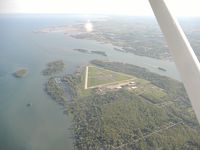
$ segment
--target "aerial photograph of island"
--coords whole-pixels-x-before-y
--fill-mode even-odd
[[[0,0],[0,104],[0,150],[200,150],[200,125],[181,77],[178,71],[164,36],[154,15],[148,0],[121,0],[117,1],[79,0],[54,0],[50,1],[44,0]],[[194,0],[190,2],[183,2],[181,9],[178,2],[169,2],[169,6],[176,9],[175,14],[195,53],[198,60],[200,60],[200,13],[197,2],[191,5]],[[185,11],[186,6],[190,11]]]

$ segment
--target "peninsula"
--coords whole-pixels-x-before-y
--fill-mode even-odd
[[[58,61],[53,61],[48,63],[47,66],[47,68],[42,71],[43,75],[46,76],[50,76],[55,74],[58,73],[62,72],[65,66],[64,62],[61,60],[56,60]]]
[[[196,149],[200,148],[200,128],[182,83],[167,77],[161,76],[151,72],[144,68],[124,63],[93,60],[85,67],[84,67],[74,74],[60,76],[56,76],[50,79],[46,85],[47,90],[46,91],[54,100],[63,105],[66,112],[72,116],[73,120],[73,128],[74,146],[76,150],[101,149],[108,149],[112,150],[117,149],[122,149],[126,150],[131,149]],[[69,100],[66,96],[71,93],[72,100]],[[66,91],[68,85],[70,89],[70,93]]]

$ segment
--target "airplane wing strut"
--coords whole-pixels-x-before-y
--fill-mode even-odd
[[[166,4],[165,0],[149,0],[151,6],[153,10],[161,29],[164,35],[172,55],[182,80],[185,88],[189,97],[197,118],[200,124],[200,64],[191,46],[179,24],[177,20],[172,14]]]

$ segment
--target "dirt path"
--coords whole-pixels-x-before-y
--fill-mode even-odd
[[[149,138],[151,136],[155,134],[157,134],[164,131],[174,127],[178,125],[183,124],[183,121],[181,121],[177,123],[173,123],[164,128],[160,129],[146,135],[131,142],[124,144],[121,145],[117,147],[112,146],[114,147],[111,147],[115,150],[119,149],[123,149],[123,147],[127,146],[129,144],[133,144],[138,142],[143,139]]]

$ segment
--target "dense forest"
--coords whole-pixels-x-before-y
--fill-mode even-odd
[[[74,95],[74,101],[68,105],[68,111],[73,114],[73,122],[75,145],[77,149],[123,149],[200,149],[200,131],[199,126],[193,111],[187,111],[192,109],[189,100],[182,84],[175,80],[149,72],[148,70],[136,66],[114,62],[105,62],[94,60],[91,63],[101,67],[115,71],[126,73],[149,81],[153,84],[165,90],[168,96],[175,104],[164,107],[159,107],[153,103],[147,103],[142,96],[126,90],[113,91],[107,92],[102,95],[97,94],[95,90],[91,90],[85,94],[81,87],[81,81],[84,77],[80,75],[73,77],[71,76],[69,81],[76,91],[81,94]]]
[[[73,125],[72,125],[75,149],[80,150],[118,150],[130,150],[134,149],[143,150],[158,150],[162,149],[165,150],[172,149],[177,150],[181,149],[185,150],[192,149],[200,150],[200,128],[182,83],[164,76],[162,76],[152,73],[145,69],[137,66],[115,62],[106,62],[95,60],[90,63],[92,64],[107,69],[132,75],[136,77],[144,83],[146,92],[139,94],[142,88],[134,91],[130,91],[125,89],[121,89],[117,91],[109,91],[99,94],[96,89],[84,89],[84,83],[85,73],[84,69],[72,75],[66,75],[61,79],[69,84],[72,90],[73,100],[67,103],[66,108],[68,112],[73,118]]]

